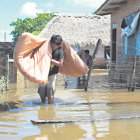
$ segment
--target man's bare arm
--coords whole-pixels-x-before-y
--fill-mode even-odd
[[[59,67],[63,66],[63,59],[60,59],[59,61],[52,59],[51,58],[51,63]]]

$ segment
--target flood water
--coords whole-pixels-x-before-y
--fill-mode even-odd
[[[55,101],[54,105],[41,104],[39,96],[37,93],[37,87],[35,84],[25,87],[21,87],[21,84],[18,85],[14,84],[9,86],[10,90],[0,97],[3,102],[0,106],[0,140],[139,140],[140,138],[139,131],[140,133],[140,90],[137,89],[133,92],[128,92],[127,89],[114,89],[114,90],[99,88],[94,89],[90,88],[85,93],[84,89],[73,89],[61,87],[58,87],[55,96]],[[62,121],[62,123],[36,124],[32,124],[31,120],[55,120]],[[70,121],[69,123],[65,123],[66,121]]]

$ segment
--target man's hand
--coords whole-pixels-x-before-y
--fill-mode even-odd
[[[63,59],[60,59],[59,61],[52,59],[51,58],[51,63],[59,67],[63,66]]]

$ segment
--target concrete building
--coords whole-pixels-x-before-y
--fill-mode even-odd
[[[140,15],[140,1],[138,0],[106,0],[96,12],[95,10],[95,14],[103,16],[106,15],[111,15],[111,37],[110,35],[111,43],[111,59],[112,65],[114,62],[114,65],[116,73],[118,72],[117,78],[118,77],[120,77],[121,74],[123,78],[123,80],[128,81],[128,78],[131,82],[134,78],[139,84],[140,77],[138,77],[139,73],[139,69],[140,43],[140,21],[139,23]],[[135,63],[136,61],[136,65],[134,65]],[[120,69],[122,69],[121,73]]]

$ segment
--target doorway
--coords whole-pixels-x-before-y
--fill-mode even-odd
[[[112,58],[111,56],[112,60],[111,58],[112,62],[116,62],[116,28],[114,29],[112,29]]]

